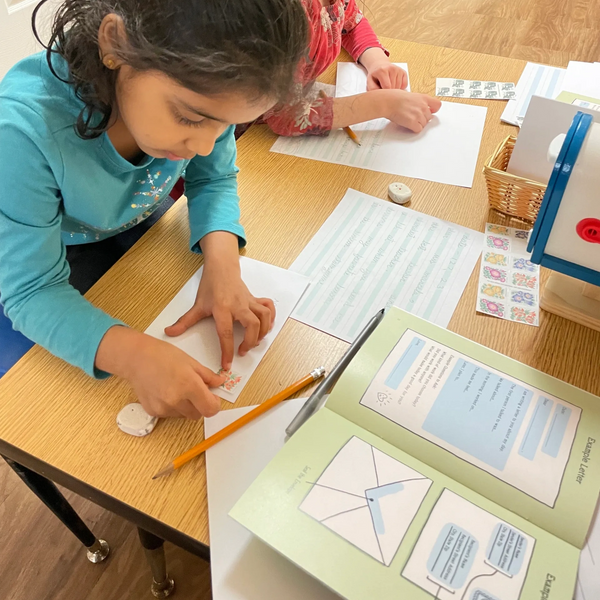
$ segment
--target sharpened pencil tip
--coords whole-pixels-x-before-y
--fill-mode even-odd
[[[155,474],[152,478],[154,480],[164,476],[166,476],[170,474],[175,470],[173,466],[173,464],[171,464],[159,472]]]

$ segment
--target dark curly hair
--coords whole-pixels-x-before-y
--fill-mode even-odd
[[[189,89],[207,95],[232,90],[281,100],[287,96],[293,83],[296,65],[308,46],[308,27],[305,12],[300,0],[64,0],[55,14],[49,41],[45,45],[39,38],[36,27],[36,20],[39,10],[48,0],[41,0],[33,13],[32,24],[35,35],[45,48],[50,69],[60,79],[52,63],[52,55],[59,55],[68,63],[69,83],[74,86],[75,92],[85,105],[78,117],[75,127],[78,135],[85,139],[96,138],[108,129],[115,101],[116,72],[104,67],[98,44],[98,34],[101,23],[106,15],[115,14],[122,18],[127,37],[113,50],[117,59],[139,71],[158,70]]]

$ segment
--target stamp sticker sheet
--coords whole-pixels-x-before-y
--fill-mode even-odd
[[[526,250],[530,231],[486,223],[477,298],[477,311],[500,318],[535,326],[539,326],[539,266],[530,262],[530,255]]]

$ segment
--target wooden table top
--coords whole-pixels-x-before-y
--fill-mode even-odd
[[[114,500],[202,544],[209,544],[204,457],[197,459],[172,476],[154,481],[150,477],[165,463],[203,438],[203,424],[178,420],[160,422],[151,436],[136,439],[117,430],[115,418],[122,406],[136,399],[126,383],[115,378],[97,382],[36,346],[0,382],[0,450],[43,474],[64,475],[68,487]],[[287,268],[314,235],[349,187],[384,199],[395,176],[326,163],[306,160],[268,152],[276,137],[263,126],[250,129],[239,141],[240,188],[242,219],[249,241],[245,255]],[[87,295],[91,302],[136,328],[144,330],[202,263],[201,258],[189,252],[186,204],[180,200]],[[475,313],[477,273],[475,269],[449,326],[451,330],[596,394],[600,394],[600,334],[545,312],[539,329]],[[258,404],[321,363],[330,369],[347,346],[344,342],[289,319],[234,406]],[[473,188],[468,189],[404,178],[414,192],[410,208],[481,231],[488,219],[502,224],[504,220],[488,210],[482,166],[500,141],[515,129],[500,122],[504,101],[460,100],[489,107]],[[463,78],[517,81],[524,66],[524,61],[384,39],[393,60],[409,63],[412,91],[434,94],[435,77],[457,76]],[[335,71],[332,67],[321,80],[333,84]],[[223,402],[225,410],[233,405]]]

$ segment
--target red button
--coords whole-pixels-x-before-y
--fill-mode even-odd
[[[579,222],[576,227],[576,231],[580,238],[587,242],[600,244],[600,219],[592,218],[586,218]]]

